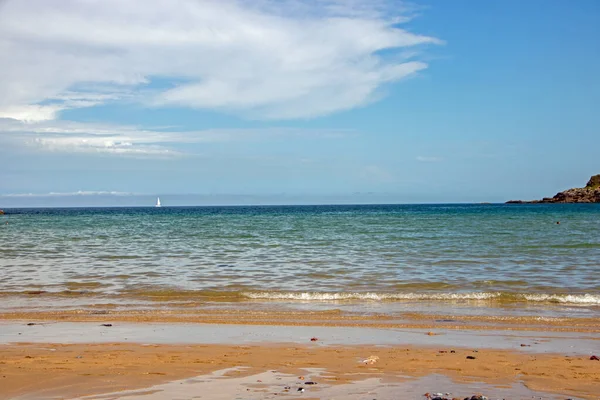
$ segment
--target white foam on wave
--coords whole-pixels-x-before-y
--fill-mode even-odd
[[[579,304],[600,305],[600,295],[585,294],[577,295],[568,295],[546,294],[526,294],[522,295],[525,299],[529,301],[550,302],[566,303],[575,304]]]
[[[257,299],[286,300],[315,301],[356,300],[374,300],[379,301],[392,300],[457,300],[462,299],[485,300],[498,296],[494,293],[439,293],[435,294],[419,293],[375,293],[371,292],[363,293],[337,293],[315,292],[248,292],[242,294],[248,298]]]
[[[332,301],[355,300],[378,301],[392,301],[415,300],[447,301],[466,300],[486,301],[500,299],[509,300],[511,297],[515,301],[542,302],[548,302],[570,304],[600,305],[600,295],[584,294],[573,295],[557,294],[510,294],[498,292],[441,293],[405,293],[345,292],[338,293],[318,292],[246,292],[241,295],[251,299],[277,300],[300,301]]]

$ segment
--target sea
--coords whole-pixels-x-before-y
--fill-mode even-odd
[[[368,313],[403,312],[438,312],[444,309],[478,314],[497,313],[600,317],[600,204],[430,204],[424,205],[361,205],[87,208],[7,209],[0,218],[0,312],[53,309],[82,309],[104,307],[131,309],[163,309],[171,307],[237,307],[310,310],[342,309]]]

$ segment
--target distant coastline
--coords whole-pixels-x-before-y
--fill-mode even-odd
[[[506,204],[526,204],[549,203],[600,203],[600,174],[591,177],[585,187],[581,188],[573,188],[558,193],[553,197],[546,197],[540,200],[525,201],[523,200],[511,200],[506,202]]]

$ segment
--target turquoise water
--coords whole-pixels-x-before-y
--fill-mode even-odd
[[[32,293],[80,298],[80,303],[104,301],[163,301],[193,299],[211,301],[257,301],[320,302],[346,300],[359,302],[448,301],[463,300],[575,305],[594,308],[600,306],[600,205],[596,204],[536,205],[417,205],[134,208],[78,209],[8,209],[0,227],[0,295],[12,300]]]

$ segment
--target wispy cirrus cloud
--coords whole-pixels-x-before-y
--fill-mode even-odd
[[[386,0],[263,0],[243,2],[232,0],[122,0],[86,1],[6,0],[0,6],[0,63],[3,67],[0,79],[0,117],[36,122],[56,119],[62,110],[125,101],[151,107],[176,106],[216,110],[254,118],[283,119],[314,117],[362,106],[376,100],[380,89],[386,85],[411,76],[427,67],[426,63],[418,58],[418,46],[441,43],[440,39],[410,32],[398,24],[410,21],[410,11],[400,1]]]
[[[272,140],[283,137],[308,136],[318,138],[342,138],[352,132],[345,130],[319,130],[284,128],[254,129],[212,129],[189,131],[155,128],[142,128],[137,126],[100,123],[86,123],[70,121],[47,121],[25,122],[12,119],[0,119],[0,144],[5,143],[27,150],[42,152],[108,154],[131,157],[160,158],[183,157],[192,153],[181,149],[182,145],[206,143]]]

